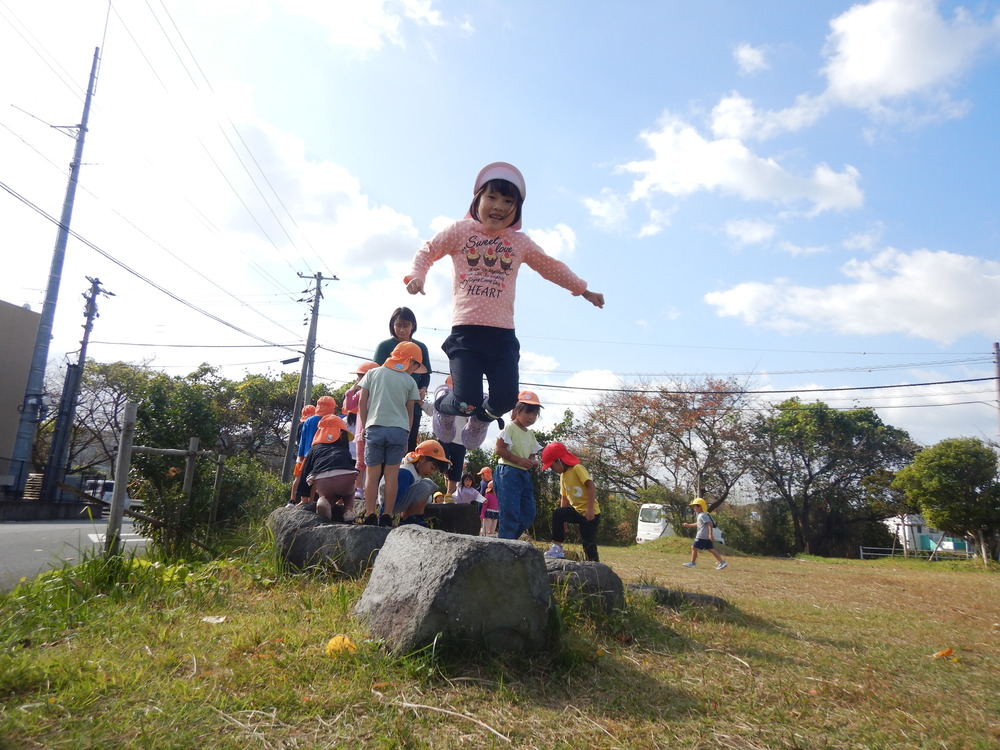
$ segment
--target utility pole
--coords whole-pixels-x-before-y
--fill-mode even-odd
[[[1000,343],[994,341],[993,348],[995,371],[997,395],[997,401],[998,421],[1000,421]]]
[[[91,103],[96,83],[100,49],[96,47],[80,125],[76,126],[76,144],[55,245],[51,262],[49,278],[44,301],[13,449],[11,464],[16,473],[15,494],[22,498],[28,475],[34,438],[38,422],[42,419],[42,398],[44,394],[44,379],[64,259],[84,144]]]
[[[282,469],[282,481],[289,481],[296,451],[296,430],[302,407],[312,391],[313,363],[315,354],[316,336],[319,308],[322,297],[321,282],[326,281],[334,281],[339,280],[336,276],[324,277],[320,271],[310,277],[299,273],[299,278],[312,278],[316,281],[312,299],[311,318],[297,391],[291,416],[290,429]]]
[[[102,289],[100,279],[87,277],[91,284],[90,291],[82,296],[86,299],[84,333],[77,365],[69,363],[50,448],[49,459],[44,473],[41,497],[46,500],[55,500],[57,483],[65,481],[69,460],[69,447],[86,359],[89,338],[93,328],[94,320],[98,315],[96,302],[98,295],[114,296],[114,294]]]

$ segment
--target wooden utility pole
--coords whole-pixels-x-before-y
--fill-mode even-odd
[[[298,387],[292,411],[288,439],[282,469],[282,481],[289,481],[296,451],[296,431],[301,411],[306,400],[311,394],[318,318],[320,302],[322,298],[321,282],[339,280],[336,276],[330,277],[324,277],[320,271],[311,277],[298,273],[301,278],[315,278],[315,286],[312,298],[311,318],[302,365]]]
[[[100,49],[96,47],[80,125],[76,126],[76,144],[54,249],[50,267],[50,273],[37,334],[11,459],[11,465],[16,477],[15,489],[16,495],[22,497],[30,467],[32,448],[37,425],[43,417],[42,401],[44,394],[44,379],[69,231],[92,98],[96,83]]]

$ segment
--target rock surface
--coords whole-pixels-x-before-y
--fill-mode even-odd
[[[430,645],[461,650],[484,649],[497,653],[524,653],[546,649],[557,636],[557,620],[545,563],[541,552],[528,543],[448,533],[408,525],[391,531],[372,569],[370,581],[354,611],[365,622],[373,636],[384,641],[392,652],[407,653]]]

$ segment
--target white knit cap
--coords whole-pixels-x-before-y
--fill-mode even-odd
[[[509,163],[503,162],[495,162],[485,166],[478,174],[475,183],[473,192],[474,196],[482,187],[485,183],[493,179],[503,179],[513,184],[520,192],[522,201],[526,200],[526,189],[524,177],[518,169]]]

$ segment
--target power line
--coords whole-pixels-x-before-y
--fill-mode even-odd
[[[72,236],[104,257],[131,274],[185,306],[229,328],[242,334],[275,347],[287,349],[294,351],[290,347],[276,343],[241,328],[191,303],[148,278],[71,229],[66,228],[67,233]],[[0,180],[0,187],[33,210],[57,226],[62,227],[61,222],[6,184]]]

